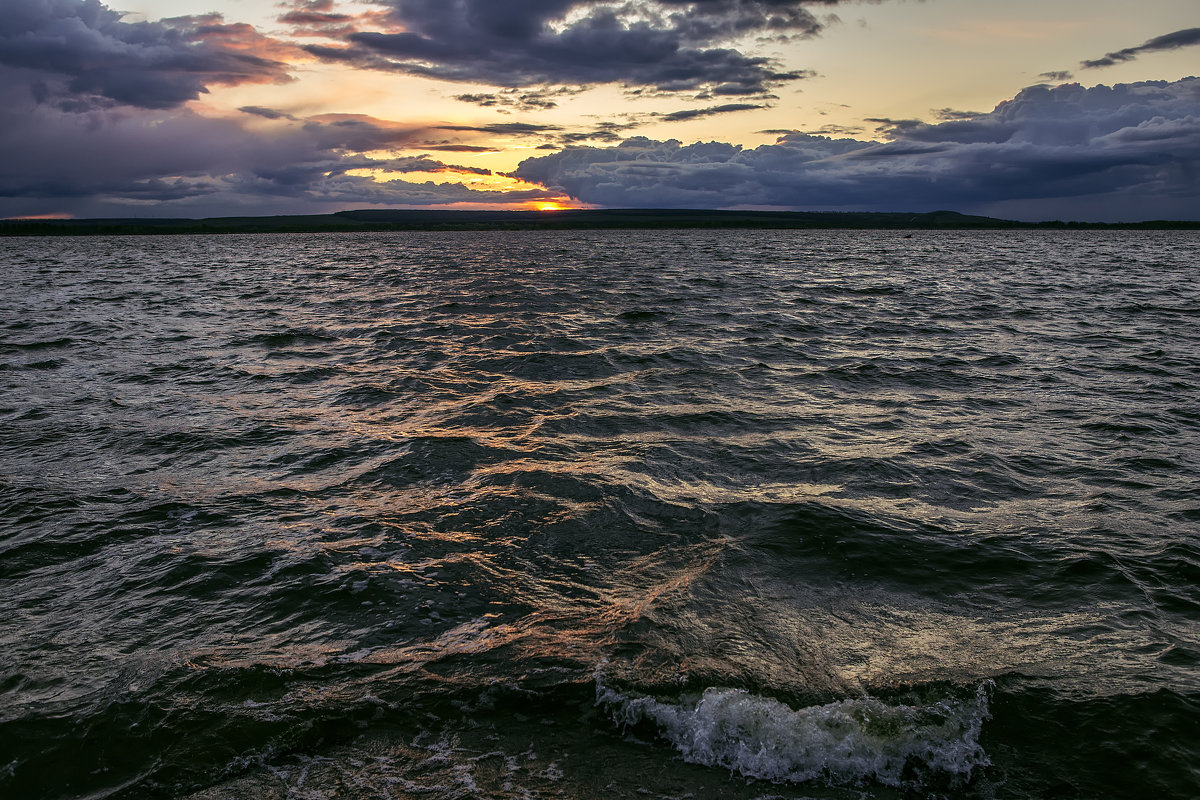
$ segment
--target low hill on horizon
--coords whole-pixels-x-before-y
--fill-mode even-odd
[[[1051,221],[1034,223],[961,214],[953,211],[913,212],[828,212],[738,211],[689,209],[589,209],[546,211],[395,210],[349,210],[325,215],[186,218],[0,219],[0,235],[113,235],[370,231],[531,230],[580,229],[814,229],[949,230],[964,229],[1200,229],[1200,222],[1159,220],[1125,223],[1107,223]]]

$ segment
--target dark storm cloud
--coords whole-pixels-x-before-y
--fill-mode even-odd
[[[21,154],[19,158],[0,159],[0,217],[62,211],[87,216],[197,216],[239,213],[302,213],[377,203],[393,205],[431,205],[462,202],[509,202],[553,197],[554,193],[539,189],[513,192],[476,190],[462,184],[384,180],[349,173],[359,170],[487,175],[489,170],[446,163],[424,156],[403,154],[424,148],[437,131],[360,116],[330,115],[299,120],[256,107],[244,109],[254,117],[208,118],[184,109],[160,110],[114,107],[77,112],[37,101],[27,80],[0,66],[0,152]],[[366,158],[364,152],[392,155]]]
[[[1132,61],[1144,53],[1179,49],[1184,47],[1200,45],[1200,28],[1191,28],[1177,31],[1150,39],[1141,45],[1109,53],[1100,59],[1082,61],[1080,67],[1087,69],[1105,67],[1120,63]]]
[[[289,46],[259,35],[250,25],[227,24],[217,15],[180,18],[155,22],[124,22],[121,14],[95,0],[8,0],[0,17],[0,64],[22,71],[19,77],[37,84],[42,101],[61,100],[77,108],[111,102],[152,109],[170,108],[196,98],[210,86],[289,81],[286,64],[277,59]]]
[[[1092,218],[1199,217],[1200,209],[1200,78],[1085,88],[1076,84],[1030,87],[985,115],[935,124],[914,123],[895,130],[895,140],[882,143],[787,133],[776,144],[750,149],[714,142],[686,145],[634,137],[612,148],[579,147],[522,162],[514,174],[587,202],[620,207],[710,207],[759,206],[877,210],[931,210],[942,208],[1023,216],[1065,215],[1073,209]]]
[[[1039,74],[1038,77],[1048,81],[1063,82],[1072,80],[1074,76],[1070,71],[1050,71]]]
[[[514,88],[541,85],[587,85],[609,83],[648,87],[667,92],[700,92],[726,96],[760,95],[774,85],[808,76],[808,71],[782,71],[771,58],[745,54],[727,45],[748,34],[769,34],[777,38],[816,36],[825,26],[809,7],[837,5],[838,0],[645,0],[622,2],[589,0],[383,0],[390,9],[391,31],[362,31],[348,34],[341,45],[311,45],[305,49],[319,58],[353,64],[363,68],[398,71],[433,78]]]

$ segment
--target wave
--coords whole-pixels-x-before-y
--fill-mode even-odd
[[[969,699],[941,698],[927,704],[894,704],[869,695],[796,710],[778,700],[733,688],[708,688],[698,695],[685,695],[674,702],[619,692],[597,679],[597,703],[607,708],[616,724],[631,727],[647,722],[690,763],[724,767],[743,776],[775,782],[800,783],[819,779],[834,784],[858,783],[868,779],[890,787],[918,788],[933,782],[967,783],[974,769],[991,763],[978,740],[984,723],[990,717],[989,703],[992,681],[985,681]]]

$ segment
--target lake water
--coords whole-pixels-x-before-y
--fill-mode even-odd
[[[200,798],[1196,798],[1200,783],[1200,233],[1110,232],[600,231],[0,239],[0,796],[16,798],[185,797]]]

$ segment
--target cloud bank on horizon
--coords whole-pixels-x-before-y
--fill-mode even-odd
[[[1081,214],[1110,216],[1135,207],[1141,213],[1195,216],[1200,204],[1200,78],[1085,88],[1077,84],[1029,87],[988,113],[941,123],[892,126],[891,142],[881,143],[788,132],[774,144],[751,149],[713,142],[683,146],[680,142],[630,138],[611,148],[582,147],[524,161],[514,173],[525,180],[558,189],[585,202],[608,206],[653,207],[711,207],[729,205],[815,209],[876,210],[886,208],[925,211],[950,208],[978,213],[1010,213],[1027,216],[1066,208]]]
[[[381,0],[370,11],[345,12],[331,0],[292,0],[278,19],[292,31],[270,35],[216,13],[133,22],[99,0],[11,0],[0,22],[0,170],[0,217],[51,214],[83,216],[191,216],[322,212],[362,206],[514,206],[567,201],[604,206],[880,210],[955,210],[1031,219],[1200,218],[1200,80],[1139,81],[1111,86],[1036,85],[984,113],[934,110],[935,123],[870,116],[884,141],[780,131],[776,143],[757,146],[647,138],[636,129],[751,114],[778,106],[780,88],[811,78],[814,72],[763,54],[758,44],[810,41],[837,23],[838,0]],[[197,102],[237,88],[292,85],[319,64],[438,82],[466,109],[530,115],[533,119],[393,120],[341,110],[315,113],[244,104],[218,110]],[[628,97],[668,98],[697,105],[671,111],[620,112],[572,126],[538,116],[596,86],[613,86]],[[1080,64],[1090,70],[1126,63],[1146,54],[1200,45],[1200,28],[1176,31]],[[508,174],[462,161],[515,143],[547,154],[510,162]],[[464,83],[491,88],[464,92]]]

